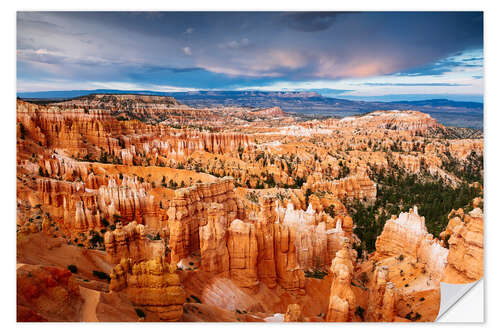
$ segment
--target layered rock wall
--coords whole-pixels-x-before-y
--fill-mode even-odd
[[[229,228],[229,233],[228,242],[230,277],[237,285],[254,293],[258,292],[259,283],[257,271],[257,267],[258,245],[256,232],[254,224],[246,223],[240,220],[236,219],[231,224]]]
[[[427,266],[439,279],[446,265],[448,254],[448,250],[441,245],[438,239],[434,239],[432,235],[428,233],[425,224],[425,218],[418,215],[417,207],[415,207],[407,213],[401,213],[399,217],[393,216],[387,221],[381,234],[376,241],[376,251],[375,255],[377,258],[407,256],[413,257],[426,264]]]
[[[471,212],[464,214],[463,221],[458,217],[454,217],[450,220],[449,225],[454,224],[455,226],[451,229],[451,233],[447,241],[449,245],[449,254],[447,260],[448,263],[445,270],[442,281],[448,283],[468,283],[476,281],[482,278],[484,273],[484,234],[484,223],[482,209],[476,206]]]
[[[229,254],[227,246],[228,236],[228,225],[227,216],[224,215],[224,204],[212,203],[208,205],[207,213],[208,215],[205,225],[200,224],[199,230],[201,257],[201,267],[204,271],[219,274],[217,273],[222,273],[227,276],[229,269]],[[201,223],[205,222],[202,219]]]
[[[280,286],[285,289],[300,294],[304,294],[305,281],[304,272],[300,267],[297,259],[296,238],[296,233],[294,228],[281,224],[274,224],[275,246],[275,255],[276,265],[277,281]]]
[[[225,221],[232,221],[237,217],[238,209],[234,192],[234,185],[230,177],[226,177],[219,181],[212,183],[207,183],[197,184],[191,187],[176,190],[174,199],[170,201],[170,206],[168,210],[168,223],[170,238],[171,259],[175,262],[186,257],[191,253],[200,249],[200,236],[199,227],[207,224],[208,210],[209,204],[216,203],[222,205],[222,212],[218,213],[222,215]],[[207,236],[205,233],[203,237]]]
[[[337,255],[333,261],[330,269],[333,277],[330,293],[329,303],[326,321],[333,322],[345,322],[352,321],[355,317],[355,311],[356,297],[352,289],[351,283],[353,275],[353,270],[352,261],[348,250],[345,246]]]
[[[132,260],[122,259],[120,263],[113,268],[111,275],[110,289],[114,292],[123,292],[135,306],[140,306],[149,311],[157,313],[160,319],[166,321],[179,321],[183,313],[183,307],[186,297],[185,292],[180,282],[179,276],[175,272],[176,266],[167,262],[165,257],[158,257],[151,260],[133,264]]]
[[[309,189],[314,192],[321,191],[329,192],[338,198],[343,199],[347,199],[366,200],[370,202],[375,201],[377,192],[375,183],[363,172],[358,173],[339,180],[327,181],[316,180],[312,178],[308,178],[307,182],[303,186],[303,190]]]
[[[376,322],[393,322],[396,315],[395,302],[396,300],[395,287],[393,283],[388,281],[388,268],[385,266],[379,266],[375,273],[375,278],[369,292],[369,296],[367,314],[367,321]]]
[[[134,262],[140,261],[146,258],[146,246],[144,225],[138,224],[135,221],[123,227],[121,223],[117,223],[115,231],[108,231],[104,236],[104,240],[108,261],[114,264],[118,264],[122,258],[130,258]]]

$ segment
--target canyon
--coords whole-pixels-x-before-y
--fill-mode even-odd
[[[289,322],[434,321],[440,309],[440,283],[469,283],[483,278],[483,139],[450,137],[450,130],[425,113],[414,110],[384,110],[342,118],[302,119],[275,106],[262,109],[225,106],[195,108],[182,104],[172,97],[128,94],[98,94],[52,103],[17,102],[17,321],[280,321]],[[428,192],[432,185],[445,189],[442,206],[434,206]],[[414,190],[414,200],[404,200],[396,190],[405,186]]]

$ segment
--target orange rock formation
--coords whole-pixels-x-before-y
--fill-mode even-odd
[[[463,210],[457,215],[455,211],[449,214],[450,219],[447,230],[442,234],[449,245],[449,252],[447,262],[442,281],[448,283],[468,283],[476,281],[482,278],[483,274],[484,239],[483,232],[484,225],[483,214],[481,208],[477,207],[479,200],[475,200],[476,208],[464,215]]]
[[[122,259],[120,263],[113,268],[113,272],[110,275],[111,278],[110,289],[115,292],[124,292],[134,305],[143,307],[147,310],[158,314],[159,318],[164,321],[177,321],[182,317],[183,307],[186,297],[184,290],[180,283],[179,277],[175,272],[176,266],[167,262],[164,257],[158,257],[154,259],[134,264],[130,259]]]

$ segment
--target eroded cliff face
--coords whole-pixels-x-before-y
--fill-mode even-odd
[[[484,219],[482,209],[478,206],[482,203],[482,199],[476,198],[473,203],[474,209],[468,213],[464,213],[462,209],[458,211],[452,211],[449,216],[450,220],[447,229],[440,235],[449,246],[449,254],[447,260],[447,264],[443,276],[442,281],[448,283],[468,283],[476,281],[483,277],[484,266],[483,262],[484,252]]]
[[[257,263],[258,247],[256,231],[254,225],[250,223],[246,223],[237,219],[230,224],[228,242],[230,277],[236,284],[243,288],[245,288],[254,293],[258,291],[259,282],[257,274]]]
[[[466,171],[481,159],[483,147],[481,139],[451,140],[439,135],[443,127],[425,114],[412,111],[381,111],[359,117],[298,122],[278,108],[251,110],[240,108],[194,109],[181,105],[169,97],[96,95],[89,97],[44,106],[18,101],[17,237],[22,260],[54,264],[64,271],[74,258],[83,258],[75,280],[82,288],[84,301],[99,295],[91,320],[106,318],[97,309],[121,304],[111,317],[139,320],[131,304],[147,311],[146,320],[227,320],[260,321],[283,313],[286,321],[432,321],[439,310],[439,281],[468,282],[482,277],[483,221],[480,199],[476,200],[472,212],[453,211],[440,240],[432,238],[416,208],[389,219],[377,240],[375,253],[357,253],[359,222],[349,216],[353,204],[371,205],[377,198],[377,184],[383,171],[389,169],[418,176],[432,175],[454,186],[464,183],[451,171]],[[29,299],[21,307],[21,317],[27,320],[65,320],[78,317],[76,308],[53,315],[38,312],[39,302]],[[94,270],[110,273],[112,263],[111,282],[93,275]],[[68,298],[77,305],[82,301],[76,294]],[[49,309],[64,303],[51,299]],[[65,251],[72,254],[70,259],[60,254]],[[34,247],[45,243],[38,254]],[[70,290],[66,283],[63,277],[61,287]]]
[[[274,235],[274,223],[276,223],[277,219],[275,208],[275,203],[272,197],[267,196],[259,198],[259,202],[260,208],[258,221],[255,225],[258,245],[257,269],[259,280],[270,288],[274,288],[277,284],[276,280],[277,276],[276,269],[276,263],[274,247],[275,238]]]
[[[387,221],[381,234],[377,239],[375,257],[380,259],[386,257],[410,256],[425,264],[430,271],[434,274],[437,280],[440,279],[447,262],[448,250],[442,246],[440,241],[427,232],[425,224],[425,217],[419,216],[416,206],[407,213],[401,213],[399,217],[393,216]]]
[[[304,186],[305,190],[309,189],[314,192],[321,191],[332,193],[336,197],[342,199],[365,200],[372,203],[375,200],[377,191],[376,184],[363,172],[335,181],[329,181],[325,182],[312,175],[307,178],[307,182]]]
[[[79,314],[83,301],[81,297],[77,282],[69,270],[46,266],[36,265],[21,264],[17,266],[17,321],[79,321]]]
[[[145,259],[146,255],[146,244],[144,226],[139,224],[139,226],[135,221],[122,228],[122,223],[117,223],[115,231],[108,231],[104,236],[104,240],[107,256],[110,263],[118,264],[122,258],[131,258],[135,261],[140,261]]]
[[[147,310],[157,314],[162,321],[178,321],[182,317],[183,307],[186,297],[184,290],[176,273],[176,264],[170,264],[164,257],[158,257],[154,259],[134,264],[130,259],[122,259],[120,263],[114,267],[111,275],[110,290],[114,292],[124,292],[134,305],[143,307]]]
[[[232,221],[238,216],[238,209],[233,189],[234,185],[231,178],[225,178],[220,181],[209,183],[196,184],[192,187],[180,189],[175,191],[175,197],[170,202],[170,206],[168,210],[168,225],[170,237],[170,241],[169,246],[171,250],[171,257],[174,262],[186,257],[191,253],[200,249],[200,225],[205,226],[207,222],[209,206],[212,202],[221,205],[211,210],[212,214],[219,215],[225,221],[223,225]],[[210,237],[210,235],[203,234],[202,237]],[[226,239],[222,234],[218,236]],[[202,232],[206,231],[205,227]]]
[[[225,210],[223,204],[216,203],[212,203],[208,206],[206,225],[200,224],[199,230],[201,259],[201,268],[205,271],[217,274],[221,273],[225,276],[227,276],[229,272],[229,254],[227,246],[228,238],[228,226],[227,215],[224,215]]]
[[[299,304],[289,304],[287,308],[287,310],[284,316],[284,322],[303,322],[304,320],[301,307]]]
[[[296,232],[295,228],[280,224],[274,224],[275,244],[275,253],[276,263],[277,281],[280,286],[285,289],[300,294],[304,294],[304,286],[305,282],[304,271],[300,268],[297,257],[296,238]]]
[[[356,308],[356,296],[352,288],[351,284],[353,276],[353,260],[350,255],[348,246],[346,242],[342,250],[338,251],[336,256],[332,261],[330,270],[333,276],[333,279],[330,292],[330,299],[326,321],[335,322],[341,322],[354,321]]]
[[[380,266],[375,273],[375,277],[373,282],[373,286],[370,288],[367,313],[367,321],[378,322],[393,322],[396,315],[395,301],[396,303],[396,294],[395,285],[391,282],[388,281],[388,267],[384,266]]]
[[[235,133],[212,133],[186,129],[177,130],[167,126],[149,124],[135,120],[121,121],[113,115],[113,108],[105,105],[100,109],[87,109],[87,107],[71,106],[65,103],[48,106],[40,106],[18,100],[17,109],[17,120],[22,124],[25,138],[32,138],[41,145],[50,149],[60,149],[68,155],[78,159],[104,161],[129,165],[142,165],[146,163],[150,165],[166,164],[169,158],[183,158],[197,151],[216,153],[224,153],[235,152],[240,148],[249,147],[249,137],[243,134]],[[138,112],[135,108],[130,112]],[[170,110],[174,112],[179,110]]]

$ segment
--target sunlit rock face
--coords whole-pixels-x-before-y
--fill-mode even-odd
[[[289,304],[283,320],[285,322],[300,322],[304,321],[303,315],[302,314],[302,310],[299,304]]]
[[[423,113],[412,111],[378,111],[363,116],[309,120],[283,112],[280,108],[252,109],[242,107],[190,108],[168,97],[102,94],[43,106],[17,100],[17,222],[18,256],[29,263],[44,261],[61,271],[42,275],[56,280],[55,289],[39,290],[43,281],[34,282],[44,302],[35,297],[22,300],[19,313],[24,320],[78,320],[81,305],[93,303],[84,298],[90,293],[99,297],[95,312],[101,315],[114,306],[117,318],[123,318],[126,307],[131,320],[140,320],[134,308],[145,310],[146,320],[283,321],[433,321],[439,309],[439,282],[462,283],[474,281],[483,275],[483,230],[482,199],[475,198],[472,209],[465,208],[450,212],[448,225],[437,240],[427,230],[424,217],[414,208],[388,220],[376,242],[376,252],[367,253],[360,232],[364,226],[355,214],[357,203],[369,208],[384,192],[383,172],[391,172],[396,176],[435,177],[452,187],[463,184],[453,170],[468,170],[481,163],[483,149],[482,138],[448,139],[451,132]],[[29,272],[38,278],[39,271],[20,267],[22,292],[30,295]],[[67,266],[78,265],[76,278],[67,278]],[[92,291],[72,294],[72,282]],[[92,275],[94,270],[110,273],[111,281]],[[387,213],[387,207],[378,207],[375,215]],[[479,181],[469,186],[482,191]]]
[[[452,217],[449,221],[448,227],[442,235],[449,245],[449,254],[447,259],[448,263],[443,276],[442,281],[448,283],[468,283],[476,281],[482,278],[484,269],[483,259],[484,255],[484,219],[482,210],[478,206],[481,200],[474,199],[474,209],[468,213],[464,214],[463,211],[450,213],[449,217]]]
[[[130,259],[122,259],[120,263],[114,267],[111,275],[110,289],[115,292],[123,292],[135,306],[142,306],[148,310],[157,314],[161,320],[168,321],[177,321],[181,318],[183,311],[183,306],[186,296],[178,276],[175,272],[176,266],[167,262],[164,257],[158,257],[151,260],[133,264]]]
[[[275,245],[276,267],[278,285],[285,289],[300,294],[304,294],[304,282],[305,284],[304,271],[300,267],[297,258],[296,237],[295,229],[286,225],[280,224],[274,224]]]
[[[85,233],[90,230],[98,230],[103,228],[102,220],[113,221],[114,216],[119,216],[122,221],[127,222],[135,220],[142,224],[147,222],[152,223],[158,218],[157,209],[154,205],[154,198],[146,193],[152,188],[140,183],[136,178],[124,176],[119,186],[115,178],[109,179],[108,185],[103,185],[96,189],[87,188],[83,182],[67,182],[46,178],[38,180],[38,190],[43,204],[49,206],[51,214],[56,218],[62,219],[62,225],[65,230],[74,235]]]
[[[83,301],[75,278],[69,270],[65,269],[47,266],[22,264],[16,268],[17,294],[17,321],[21,322],[30,321],[79,321],[79,314]]]
[[[228,246],[230,275],[231,279],[239,286],[247,289],[253,293],[257,293],[259,282],[257,272],[258,245],[255,227],[253,224],[243,222],[243,221],[236,219],[231,224],[229,228]]]
[[[363,127],[367,128],[371,127],[376,128],[383,128],[397,130],[407,130],[411,131],[426,130],[430,128],[440,127],[441,125],[437,123],[437,121],[428,115],[417,111],[405,111],[393,110],[391,111],[377,111],[358,117],[347,117],[342,119],[338,122],[338,126],[351,127]]]
[[[330,269],[333,277],[330,293],[329,305],[326,320],[332,322],[340,322],[353,321],[355,317],[356,297],[352,289],[351,283],[353,276],[353,271],[352,260],[348,252],[347,248],[344,248],[338,252],[336,257],[332,262]]]
[[[217,182],[197,184],[191,187],[177,190],[168,210],[168,226],[170,234],[170,246],[172,260],[176,262],[186,257],[192,252],[200,249],[200,238],[199,227],[207,224],[208,208],[210,203],[216,203],[221,204],[212,210],[212,214],[218,215],[225,221],[233,221],[237,216],[238,210],[234,192],[234,186],[231,178],[225,178]]]
[[[342,199],[346,198],[360,200],[362,199],[371,202],[375,200],[377,191],[376,190],[376,184],[364,173],[360,173],[335,181],[323,181],[309,177],[307,182],[304,187],[306,189],[310,189],[313,191],[324,191],[332,193],[337,197]]]
[[[229,226],[225,215],[224,214],[224,208],[222,204],[213,203],[209,205],[207,212],[207,219],[205,225],[201,224],[199,228],[201,259],[201,268],[207,272],[222,273],[227,276],[229,272],[229,253],[227,247],[228,234],[227,230]]]
[[[370,289],[367,313],[367,320],[374,322],[393,322],[396,315],[395,303],[396,301],[395,287],[393,283],[388,281],[388,268],[384,266],[380,266],[375,273],[375,279],[372,288]]]
[[[407,213],[401,213],[398,217],[394,216],[386,222],[383,232],[377,239],[376,244],[376,256],[380,258],[394,256],[410,256],[420,260],[426,264],[428,267],[439,279],[447,263],[448,250],[441,245],[440,241],[427,232],[425,224],[425,217],[419,216],[416,206]]]
[[[146,258],[146,246],[144,226],[139,224],[138,225],[135,221],[123,227],[121,223],[117,223],[115,231],[109,231],[105,234],[104,239],[108,261],[114,264],[119,263],[122,258],[131,258],[135,262],[140,261]]]
[[[257,264],[259,280],[270,288],[274,288],[277,284],[276,280],[277,276],[276,269],[276,263],[274,246],[275,238],[273,225],[277,222],[277,215],[274,207],[275,205],[274,198],[270,197],[262,197],[259,202],[260,208],[258,220],[255,225],[258,245],[258,253]]]
[[[168,161],[163,157],[183,158],[197,151],[205,151],[222,154],[236,151],[240,148],[247,148],[250,144],[249,136],[238,133],[209,133],[186,129],[176,130],[166,126],[150,124],[138,121],[119,121],[116,115],[115,105],[104,102],[100,109],[92,109],[94,104],[81,101],[70,104],[66,103],[53,104],[49,107],[18,101],[17,114],[18,122],[22,123],[25,130],[26,135],[35,138],[42,146],[52,149],[61,149],[76,158],[92,157],[96,160],[103,158],[128,165],[136,165],[148,160],[150,164],[158,162],[159,154],[162,162]],[[160,118],[166,114],[189,111],[185,108],[167,108],[164,113],[162,106],[155,105],[153,101],[148,101],[148,107],[131,106],[131,113],[137,117],[150,117],[152,113]],[[142,98],[136,96],[132,98]]]

